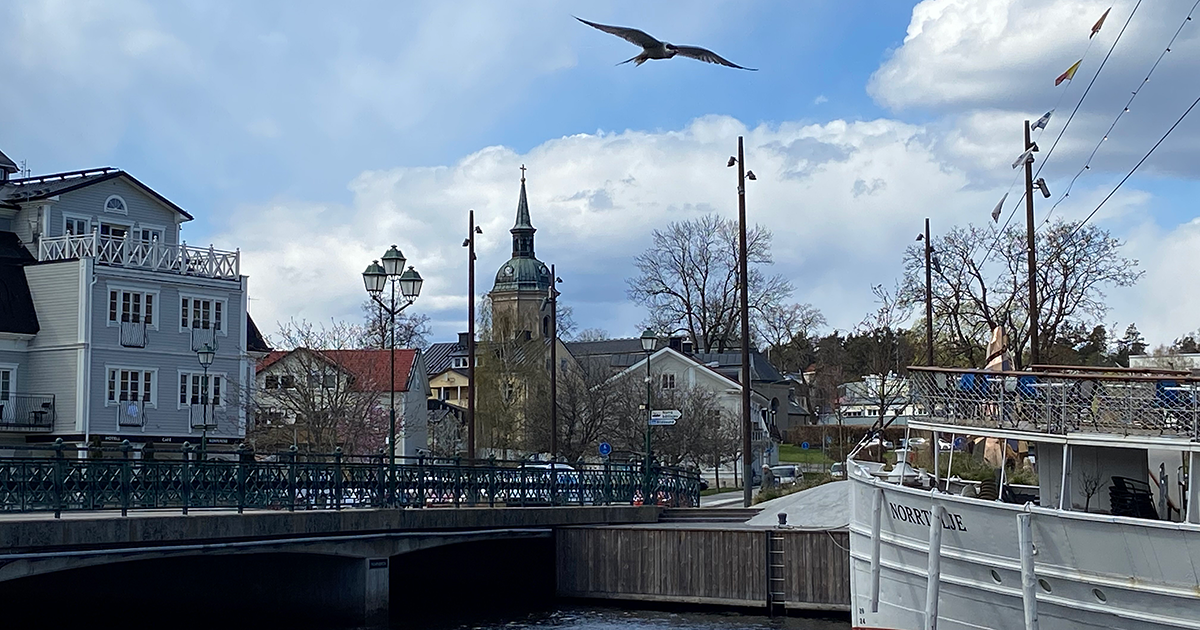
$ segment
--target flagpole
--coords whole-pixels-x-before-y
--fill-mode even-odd
[[[1025,171],[1025,193],[1026,207],[1029,303],[1030,349],[1030,365],[1040,365],[1037,291],[1035,234],[1032,169],[1032,159],[1027,158],[1024,165]],[[1030,121],[1026,120],[1024,124],[1024,147],[1027,152],[1032,149]]]

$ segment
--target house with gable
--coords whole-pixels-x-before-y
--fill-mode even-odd
[[[248,278],[241,274],[240,252],[186,245],[181,228],[193,215],[123,170],[106,168],[18,178],[13,162],[0,153],[0,438],[0,448],[20,449],[21,445],[62,439],[69,444],[132,442],[137,449],[147,442],[200,442],[203,433],[211,445],[231,444],[244,438],[255,360],[269,349],[247,313]],[[211,348],[213,361],[205,371],[197,353]]]
[[[339,446],[349,453],[373,453],[386,448],[390,427],[389,410],[394,399],[396,411],[396,456],[416,457],[428,451],[428,414],[429,380],[424,353],[418,349],[396,349],[393,357],[390,350],[372,349],[323,350],[298,348],[290,351],[274,351],[258,363],[254,437],[263,441],[255,446],[256,450],[275,450],[286,444],[294,444],[306,451],[331,452]]]

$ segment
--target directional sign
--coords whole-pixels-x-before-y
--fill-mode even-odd
[[[600,442],[598,449],[600,455],[606,457],[610,455],[612,451],[612,448],[610,444],[606,442]]]
[[[677,420],[682,417],[682,413],[677,410],[653,410],[651,413],[651,419],[664,419]]]
[[[672,426],[676,424],[676,420],[671,418],[653,417],[649,420],[649,426]]]

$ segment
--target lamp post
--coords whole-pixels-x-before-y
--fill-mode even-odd
[[[650,464],[652,456],[652,427],[650,423],[652,418],[652,382],[650,361],[657,342],[657,335],[652,329],[646,329],[640,338],[642,348],[646,355],[646,423],[645,438],[644,481],[643,485],[644,491],[643,502],[649,502],[650,480]]]
[[[756,180],[754,172],[745,170],[743,144],[743,136],[738,136],[738,155],[729,159],[727,167],[738,166],[738,197],[739,227],[738,242],[739,248],[738,263],[739,311],[741,323],[741,387],[742,401],[743,499],[744,507],[749,508],[752,502],[752,479],[753,467],[751,459],[751,379],[749,350],[750,338],[749,334],[747,238],[745,196],[745,180]]]
[[[202,439],[200,452],[202,461],[206,461],[207,431],[209,424],[208,416],[209,396],[209,387],[208,370],[215,358],[215,350],[211,344],[205,343],[197,353],[198,360],[203,369],[203,374],[200,393],[202,406]]]
[[[476,363],[475,324],[474,306],[475,290],[475,242],[476,236],[483,233],[480,227],[475,225],[474,211],[470,209],[468,236],[463,242],[463,246],[468,248],[468,322],[468,359],[467,376],[468,380],[467,423],[467,454],[468,460],[474,460],[476,456],[475,441],[475,387],[474,370]]]
[[[925,229],[924,234],[919,234],[916,240],[924,242],[925,299],[926,325],[926,341],[927,365],[934,366],[934,341],[932,299],[932,255],[934,251],[932,246],[930,234],[930,220],[926,217],[924,225]]]
[[[370,296],[390,317],[390,335],[389,340],[390,362],[389,421],[389,475],[391,482],[389,488],[394,484],[394,474],[396,439],[395,386],[395,326],[396,316],[412,304],[419,295],[423,280],[413,267],[404,269],[407,260],[394,244],[379,261],[373,261],[362,274],[366,290]],[[396,306],[396,284],[399,284],[404,303]],[[385,287],[390,288],[390,299],[386,304],[381,297]]]
[[[556,275],[555,265],[551,264],[550,269],[551,281],[547,296],[543,302],[543,309],[549,306],[550,314],[548,333],[550,344],[549,352],[550,356],[550,456],[552,462],[557,460],[558,448],[557,423],[557,356],[556,352],[557,340],[557,298],[560,294],[555,285],[563,280]]]

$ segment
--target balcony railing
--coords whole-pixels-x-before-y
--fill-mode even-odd
[[[144,348],[147,342],[146,325],[144,322],[120,322],[120,344],[124,347],[131,347]]]
[[[202,277],[236,280],[240,277],[240,251],[231,252],[207,248],[190,247],[186,243],[178,245],[135,239],[130,234],[123,238],[104,236],[95,231],[90,234],[44,237],[39,240],[38,259],[43,262],[83,258],[94,258],[98,264],[166,272]]]
[[[189,408],[190,427],[195,430],[212,430],[218,428],[219,415],[223,416],[224,410],[217,406],[210,403],[206,405],[201,402],[199,403],[192,403]]]
[[[122,399],[117,405],[116,411],[118,425],[124,427],[141,427],[145,425],[145,417],[147,402],[134,400],[128,400]]]
[[[1200,439],[1200,379],[1183,372],[1091,369],[1062,366],[1034,372],[1000,372],[966,369],[911,367],[909,373],[914,400],[932,421],[961,426],[1024,430],[1058,434],[1083,432],[1128,435],[1177,436]]]
[[[55,408],[55,397],[51,394],[39,394],[7,393],[4,398],[0,398],[0,431],[49,431],[53,429],[56,417]]]

